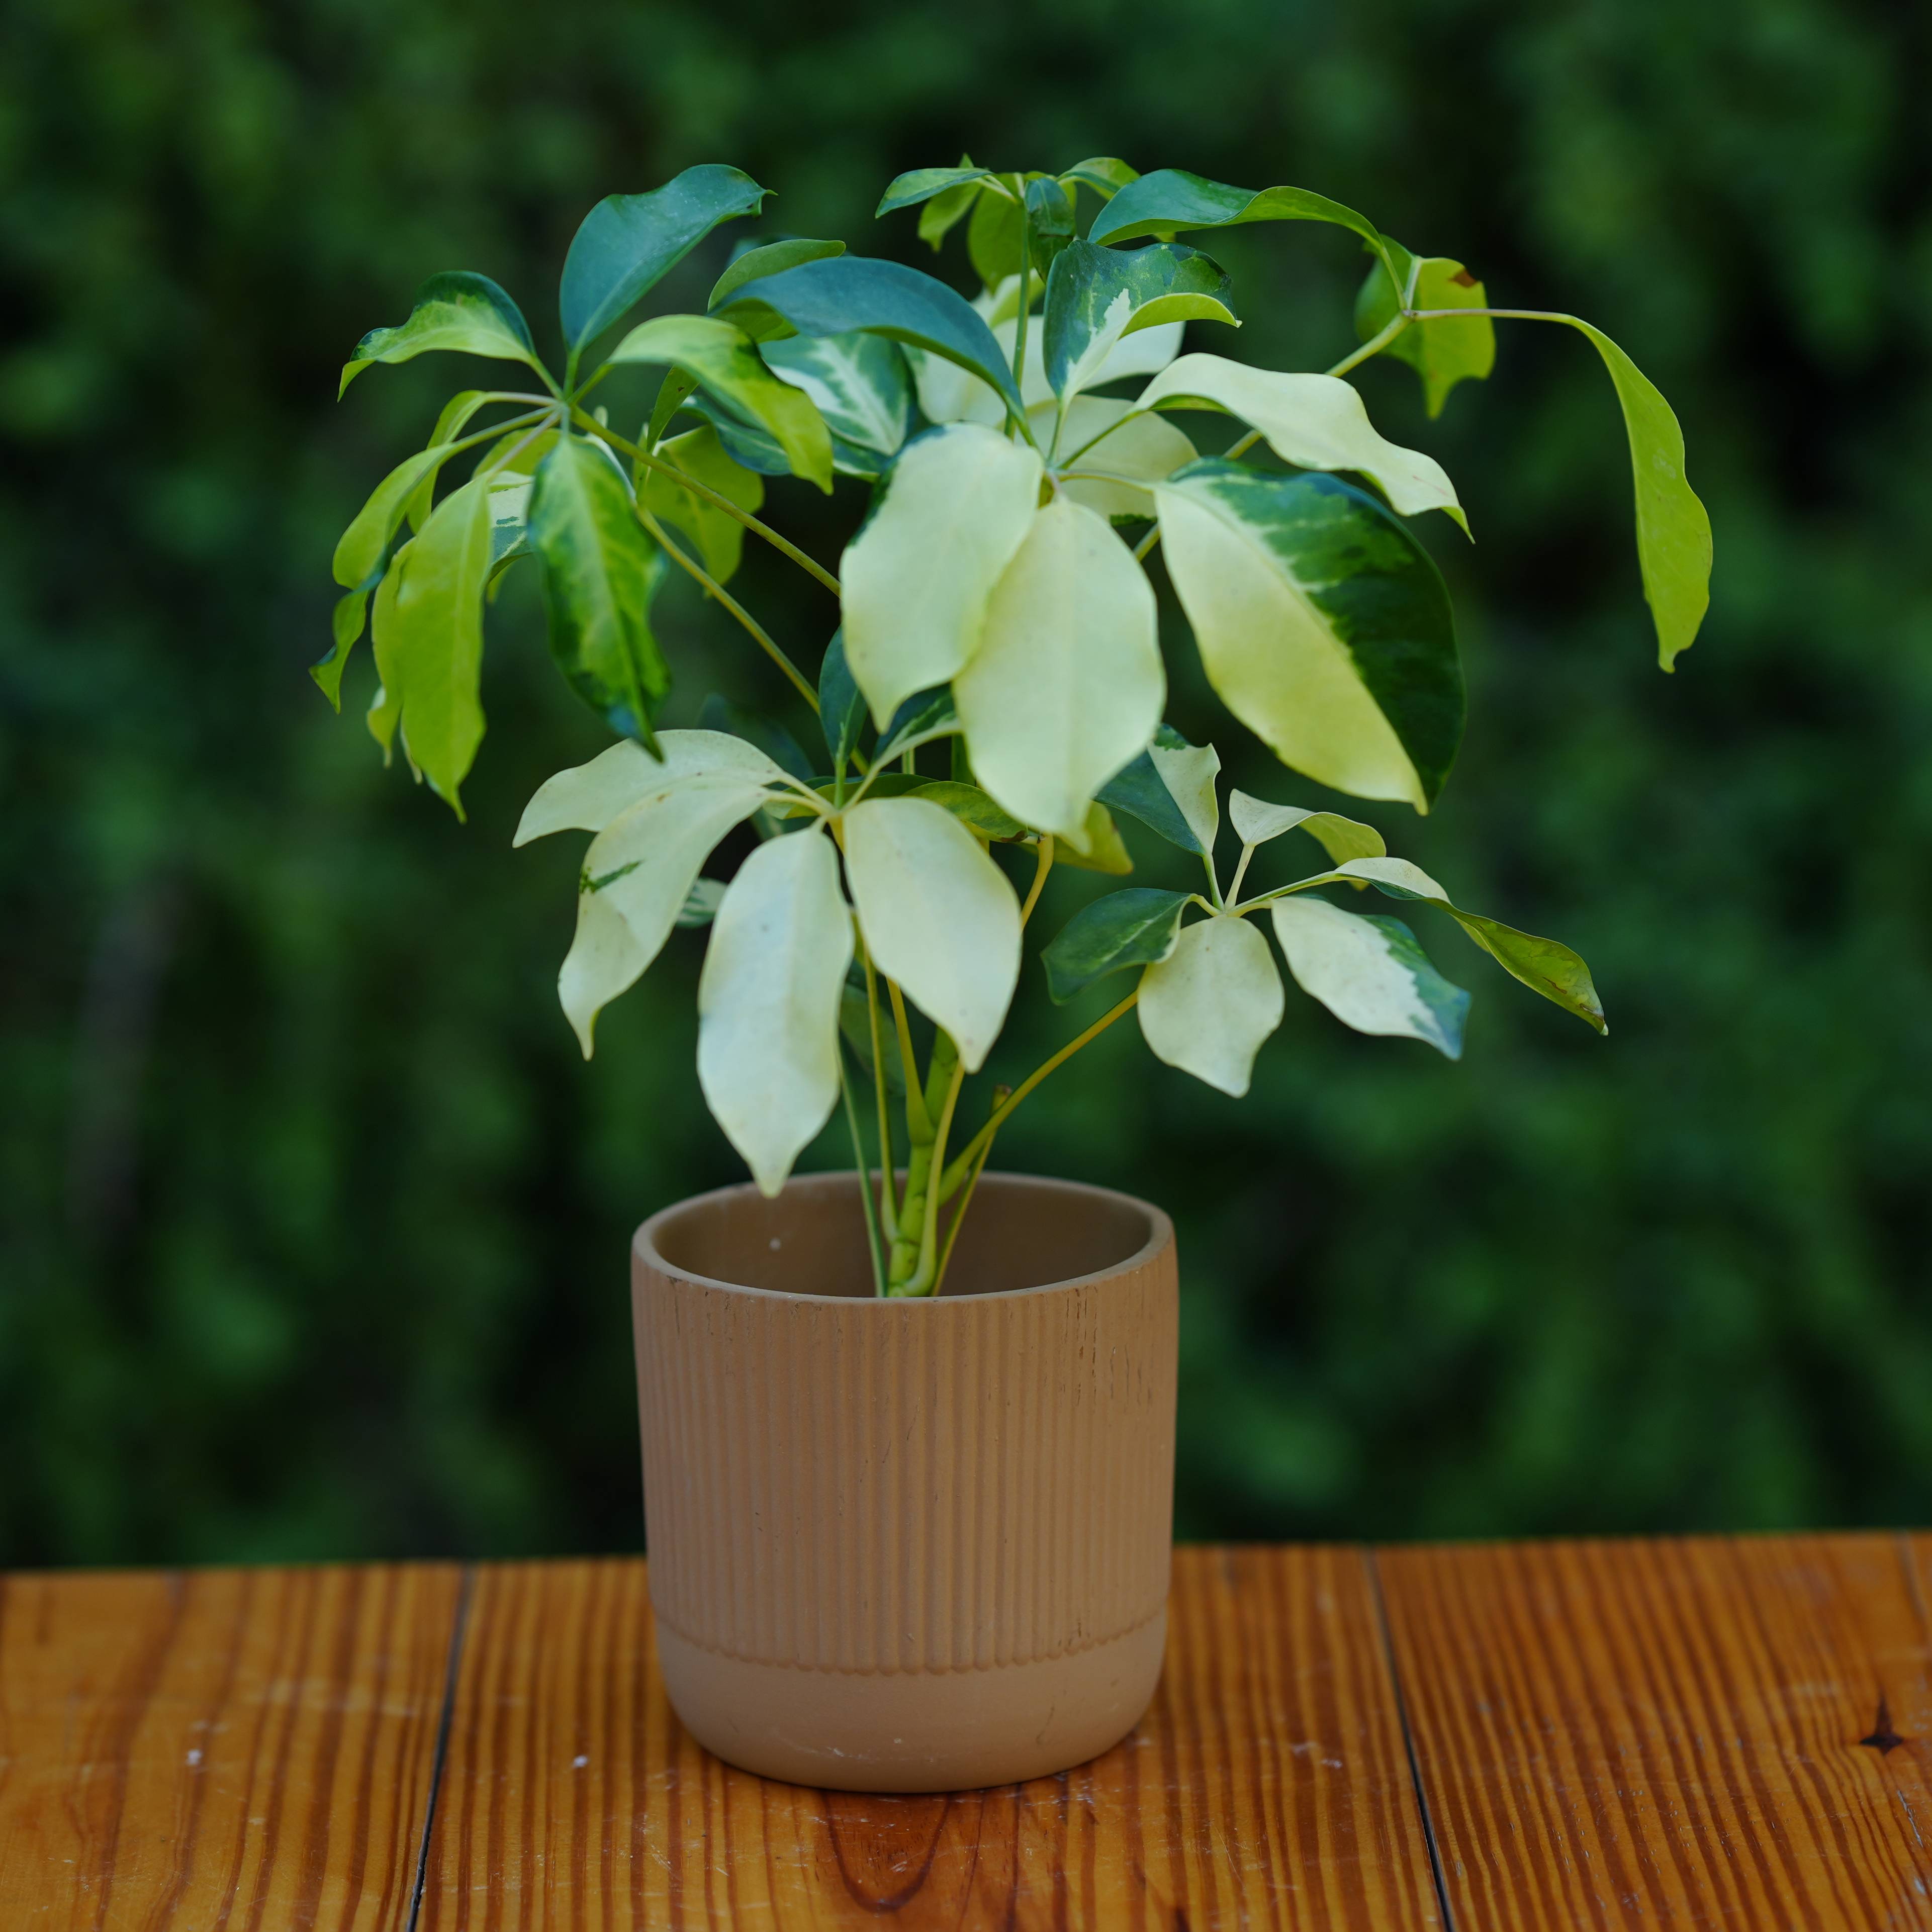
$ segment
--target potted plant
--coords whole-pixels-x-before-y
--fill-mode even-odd
[[[1115,1742],[1141,1715],[1159,1672],[1168,1576],[1175,1350],[1174,1240],[1160,1210],[1104,1191],[987,1172],[999,1129],[1045,1078],[1130,1010],[1156,1056],[1236,1096],[1285,1006],[1270,930],[1296,985],[1350,1027],[1459,1053],[1467,994],[1438,974],[1399,911],[1436,908],[1508,974],[1602,1032],[1598,994],[1575,952],[1464,908],[1364,822],[1235,790],[1225,805],[1238,857],[1226,867],[1217,753],[1170,728],[1149,559],[1156,547],[1214,691],[1287,768],[1346,794],[1430,808],[1456,755],[1465,700],[1448,593],[1412,520],[1465,514],[1441,466],[1377,434],[1346,373],[1378,353],[1410,363],[1436,415],[1456,384],[1490,373],[1498,317],[1563,322],[1595,346],[1621,400],[1634,463],[1638,551],[1664,669],[1693,639],[1705,608],[1712,545],[1670,406],[1615,344],[1576,317],[1496,308],[1459,262],[1412,254],[1352,208],[1293,187],[1253,192],[1102,158],[1056,173],[922,170],[892,182],[878,212],[911,209],[935,250],[963,223],[979,295],[826,239],[776,238],[737,252],[697,312],[624,323],[658,280],[722,223],[758,214],[766,192],[734,168],[707,165],[592,209],[563,266],[561,374],[546,366],[514,302],[481,274],[435,275],[401,324],[365,336],[343,374],[443,349],[525,364],[535,386],[461,392],[359,512],[338,545],[334,646],[314,674],[332,701],[367,618],[380,680],[368,724],[453,808],[484,728],[477,688],[486,608],[500,574],[533,560],[556,664],[615,741],[532,798],[516,838],[589,833],[560,999],[587,1058],[596,1019],[683,927],[710,926],[699,994],[698,1080],[755,1184],[663,1209],[638,1232],[632,1280],[653,1600],[671,1700],[702,1742],[764,1773],[860,1790],[945,1790],[1057,1772]],[[1332,223],[1356,233],[1370,257],[1351,351],[1319,374],[1258,370],[1223,353],[1240,320],[1228,276],[1184,236],[1262,220]],[[716,598],[816,715],[821,748],[730,714],[660,730],[670,680],[651,626],[653,595],[674,569]],[[1120,975],[1118,1003],[1010,1088],[988,1074],[1046,877],[1056,865],[1125,875],[1124,815],[1178,848],[1173,878],[1105,891],[1039,950],[1054,1001]],[[728,589],[748,536],[796,564],[831,640],[810,678]],[[768,478],[830,489],[839,474],[873,486],[836,574],[762,520]],[[616,427],[595,394],[610,371],[634,363],[664,372],[645,420]],[[793,1178],[795,1158],[842,1109],[854,1172]],[[728,883],[704,875],[715,849],[748,823],[754,834]],[[1343,902],[1370,888],[1396,905],[1378,914]]]

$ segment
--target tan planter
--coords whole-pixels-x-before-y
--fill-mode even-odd
[[[775,1202],[741,1186],[684,1202],[646,1222],[633,1243],[633,1293],[651,1592],[665,1685],[686,1726],[717,1755],[749,1770],[802,1784],[881,1792],[958,1790],[1058,1773],[1118,1742],[1143,1714],[1160,1670],[1169,1571],[1177,1335],[1175,1247],[1168,1217],[1130,1197],[1071,1184],[994,1174],[983,1177],[940,1298],[883,1300],[873,1296],[854,1179],[850,1174],[795,1178]]]

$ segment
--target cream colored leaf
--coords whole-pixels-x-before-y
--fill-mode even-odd
[[[1193,443],[1166,418],[1155,412],[1136,412],[1132,404],[1118,399],[1081,394],[1072,400],[1059,430],[1056,466],[1065,472],[1060,484],[1064,494],[1104,516],[1151,518],[1155,513],[1150,485],[1197,457]],[[1042,448],[1052,444],[1055,429],[1056,409],[1049,404],[1030,412],[1030,420]]]
[[[1139,564],[1099,514],[1062,496],[1042,509],[992,593],[980,650],[953,680],[953,693],[978,783],[1000,804],[1028,826],[1052,832],[1085,852],[1087,811],[1095,792],[1144,748],[1160,722],[1166,693],[1154,593]]]
[[[1215,786],[1221,765],[1217,752],[1212,746],[1172,748],[1156,743],[1148,746],[1148,755],[1157,773],[1205,854],[1212,854],[1220,821]]]
[[[1165,960],[1145,970],[1137,1008],[1144,1036],[1156,1057],[1238,1099],[1248,1090],[1254,1058],[1264,1040],[1280,1025],[1286,1003],[1278,970],[1264,935],[1246,920],[1223,915],[1184,927],[1173,951]]]
[[[1000,576],[1024,539],[1036,512],[1042,470],[1038,453],[983,427],[959,423],[917,438],[902,450],[881,484],[882,496],[842,562],[844,647],[848,665],[881,730],[908,695],[954,678],[979,646],[988,598]]]
[[[1198,352],[1180,357],[1163,369],[1137,400],[1138,410],[1180,406],[1187,398],[1204,401],[1245,420],[1260,432],[1280,457],[1304,469],[1354,471],[1371,478],[1402,515],[1442,508],[1466,530],[1467,523],[1449,478],[1432,457],[1388,442],[1372,428],[1358,391],[1345,380],[1323,375],[1268,371]]]
[[[909,350],[921,411],[933,423],[969,422],[997,428],[1006,421],[1006,406],[991,386],[958,365],[915,349]],[[1115,343],[1085,386],[1091,388],[1162,370],[1178,356],[1185,324],[1160,322],[1129,334]],[[1044,318],[1036,312],[1029,318],[1028,344],[1021,385],[1022,398],[1029,411],[1055,400],[1044,365]],[[990,325],[995,338],[1010,363],[1017,324],[1010,314]],[[995,308],[998,298],[983,294],[976,304],[984,313]],[[1002,298],[1009,297],[1018,283],[1016,275],[1003,287]]]
[[[1279,900],[1271,909],[1276,934],[1297,984],[1352,1028],[1366,1034],[1420,1039],[1453,1060],[1460,1058],[1468,995],[1438,974],[1406,925],[1392,917],[1357,915],[1316,896]]]
[[[654,956],[640,944],[624,917],[604,896],[580,890],[574,938],[559,974],[560,1001],[586,1060],[592,1056],[595,1023],[601,1009],[628,988],[643,974]]]
[[[797,1155],[825,1124],[838,1094],[838,1019],[841,994],[854,948],[850,917],[839,886],[838,859],[830,837],[818,828],[769,840],[748,856],[725,892],[716,916],[700,982],[698,1064],[700,1085],[712,1113],[767,1197],[778,1194]]]
[[[707,730],[671,730],[657,734],[663,760],[655,760],[634,741],[622,740],[585,764],[557,773],[539,788],[526,806],[512,844],[518,847],[556,831],[573,829],[600,832],[620,814],[674,782],[700,776],[734,775],[765,784],[782,784],[786,775],[766,754],[735,735]]]
[[[1236,790],[1230,792],[1229,820],[1244,844],[1258,844],[1299,828],[1318,840],[1336,863],[1357,858],[1383,856],[1388,850],[1382,836],[1375,828],[1336,814],[1273,804]]]
[[[844,814],[843,825],[848,878],[866,944],[875,964],[956,1041],[968,1072],[977,1071],[999,1034],[1017,981],[1020,962],[1019,908],[1012,887],[998,866],[958,818],[930,801],[906,798],[866,800]]]

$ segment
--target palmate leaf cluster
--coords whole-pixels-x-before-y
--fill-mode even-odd
[[[403,322],[366,335],[343,374],[443,349],[524,365],[538,387],[463,392],[446,407],[428,445],[385,478],[338,545],[334,641],[314,675],[332,700],[367,620],[380,680],[369,726],[454,808],[484,728],[478,688],[485,610],[502,574],[527,556],[541,575],[556,664],[620,742],[538,792],[518,836],[590,832],[561,999],[587,1057],[600,1009],[638,980],[680,926],[711,924],[700,994],[699,1077],[710,1109],[769,1193],[844,1098],[862,1163],[853,1061],[876,1087],[884,1228],[873,1230],[881,1288],[930,1292],[944,1273],[938,1210],[971,1183],[1018,1090],[946,1160],[964,1078],[984,1065],[1018,986],[1026,921],[1054,862],[1128,871],[1114,814],[1136,818],[1199,863],[1195,890],[1127,886],[1089,905],[1044,951],[1055,999],[1130,970],[1142,1035],[1159,1058],[1237,1096],[1285,1005],[1263,913],[1295,983],[1350,1027],[1460,1053],[1467,995],[1438,974],[1402,919],[1351,909],[1316,889],[1345,886],[1437,908],[1514,977],[1602,1030],[1588,970],[1569,950],[1464,910],[1366,824],[1234,793],[1228,811],[1241,852],[1225,891],[1216,861],[1219,755],[1172,730],[1149,554],[1156,544],[1210,682],[1232,715],[1291,770],[1348,794],[1430,809],[1451,769],[1463,728],[1464,691],[1447,589],[1409,520],[1432,511],[1469,527],[1442,466],[1379,435],[1346,371],[1384,352],[1414,367],[1433,416],[1460,382],[1488,374],[1498,316],[1564,322],[1598,348],[1621,402],[1634,469],[1638,554],[1664,669],[1694,638],[1706,604],[1711,538],[1670,407],[1616,344],[1574,316],[1495,308],[1460,262],[1414,255],[1350,208],[1296,188],[1255,192],[1099,158],[1052,175],[925,169],[892,182],[878,212],[912,209],[935,249],[962,224],[982,290],[970,300],[937,278],[823,240],[784,237],[742,248],[713,286],[704,314],[661,314],[612,335],[662,276],[721,224],[758,213],[765,191],[735,168],[697,166],[656,190],[600,202],[571,245],[560,296],[564,362],[553,374],[512,298],[478,274],[434,276]],[[1354,319],[1360,346],[1324,373],[1268,371],[1218,353],[1242,322],[1228,275],[1182,234],[1284,220],[1352,230],[1370,257]],[[823,753],[782,760],[732,729],[658,732],[670,676],[652,627],[652,600],[673,568],[717,598],[818,709]],[[838,628],[813,686],[728,591],[748,533],[778,544],[839,599]],[[832,576],[759,520],[770,478],[829,490],[838,473],[868,480],[872,500]],[[1294,830],[1325,849],[1326,868],[1240,896],[1256,854]],[[591,393],[627,364],[664,371],[647,417],[620,429]],[[764,841],[727,885],[702,877],[713,849],[748,820]],[[896,1063],[910,1178],[895,1199],[891,1065]],[[937,1029],[922,1073],[908,1029],[908,1006]],[[1004,846],[1030,858],[1025,882],[993,856]],[[1181,352],[1190,323],[1212,346]]]

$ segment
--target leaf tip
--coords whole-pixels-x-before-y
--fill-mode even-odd
[[[338,399],[339,402],[351,382],[360,371],[370,364],[368,360],[352,360],[344,365],[339,382]]]

